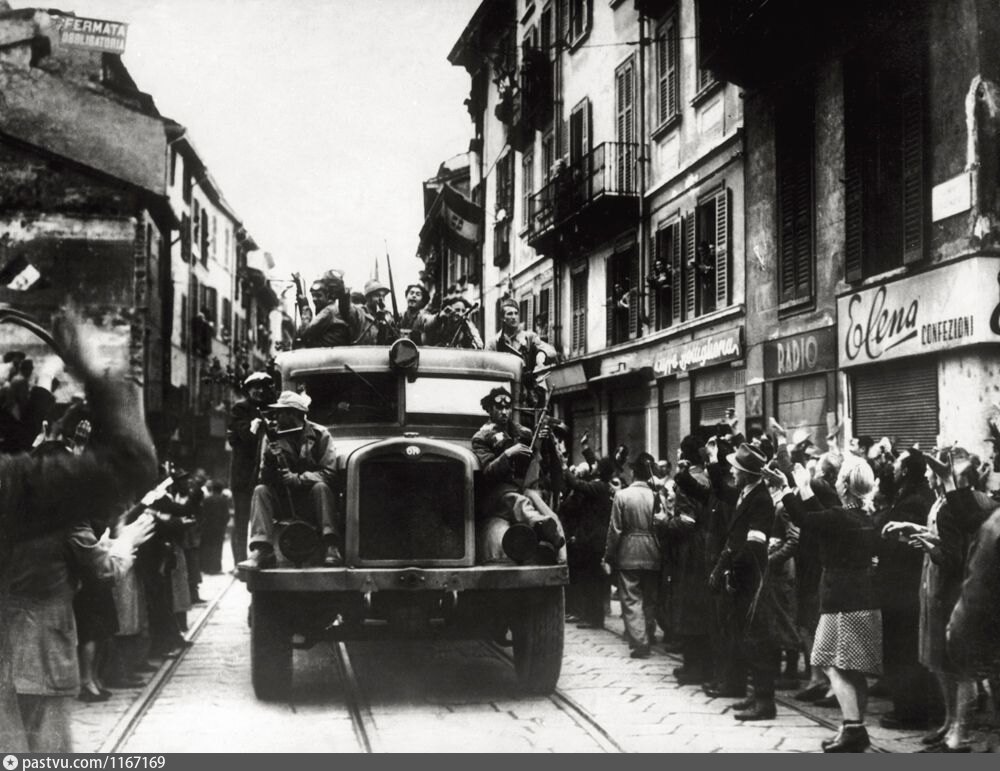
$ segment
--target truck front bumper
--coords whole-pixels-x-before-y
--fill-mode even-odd
[[[278,568],[263,570],[239,569],[239,578],[246,583],[249,591],[316,592],[437,591],[491,590],[524,589],[565,585],[569,583],[568,566],[563,564],[552,566],[529,566],[491,565],[466,568],[322,568]]]

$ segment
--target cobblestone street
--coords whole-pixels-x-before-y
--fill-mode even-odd
[[[351,643],[347,646],[372,726],[373,751],[584,752],[814,752],[839,718],[836,710],[811,708],[808,715],[787,703],[780,704],[776,720],[740,725],[731,717],[730,700],[709,698],[694,686],[679,686],[671,673],[680,661],[657,647],[649,660],[628,659],[618,618],[611,616],[606,630],[581,630],[567,623],[564,661],[557,699],[518,695],[511,665],[497,648],[476,642]],[[77,704],[74,717],[75,738],[79,751],[97,751],[116,738],[125,738],[121,752],[266,751],[358,752],[360,747],[330,644],[295,653],[295,688],[288,703],[264,703],[254,698],[249,675],[248,593],[228,575],[205,577],[203,595],[221,600],[192,645],[167,677],[167,661],[152,681],[165,680],[151,709],[140,715],[135,710],[142,691],[119,691],[104,704]],[[919,733],[887,731],[877,726],[877,712],[888,708],[885,702],[875,702],[876,718],[869,721],[873,739],[880,749],[907,752],[919,748]],[[212,608],[211,603],[194,609],[191,625]]]

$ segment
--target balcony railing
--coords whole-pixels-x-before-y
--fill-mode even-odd
[[[577,214],[603,198],[634,198],[638,196],[638,178],[639,144],[606,141],[565,168],[538,192],[530,197],[528,216],[529,240],[541,236],[558,227]]]

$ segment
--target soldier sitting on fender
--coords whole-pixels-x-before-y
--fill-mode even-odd
[[[268,442],[261,458],[259,484],[255,487],[252,500],[249,548],[252,555],[239,566],[250,569],[261,569],[276,566],[273,543],[275,519],[309,516],[320,527],[326,550],[324,566],[336,566],[344,564],[340,549],[342,530],[338,521],[333,490],[336,457],[331,436],[324,427],[308,421],[306,417],[311,399],[306,395],[284,390],[276,403],[269,405],[277,425],[276,436],[269,431]]]
[[[518,480],[523,479],[532,460],[533,451],[529,446],[532,433],[512,420],[512,396],[505,388],[497,387],[481,400],[482,407],[490,414],[490,420],[472,438],[472,449],[478,458],[487,487],[483,503],[485,522],[481,530],[481,551],[486,562],[502,560],[501,547],[510,559],[520,563],[532,561],[548,565],[560,561],[562,548],[565,542],[558,519],[535,491],[523,490]]]

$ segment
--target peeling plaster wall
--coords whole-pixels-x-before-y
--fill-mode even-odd
[[[999,411],[995,405],[1000,404],[1000,351],[990,348],[979,348],[941,355],[939,362],[939,408],[941,437],[946,445],[955,442],[984,459],[992,456],[992,448],[985,440],[988,434],[987,419]]]

